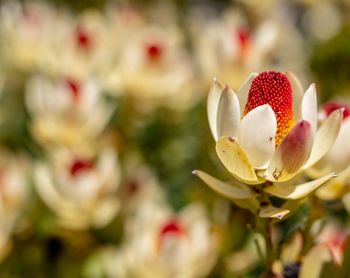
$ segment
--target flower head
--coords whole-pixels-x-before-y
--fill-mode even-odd
[[[207,183],[210,187],[233,200],[240,200],[238,205],[242,205],[241,199],[249,200],[249,204],[245,203],[246,207],[264,208],[262,216],[283,217],[286,211],[272,209],[264,200],[260,199],[260,205],[256,200],[256,194],[244,184],[258,185],[263,184],[263,190],[267,193],[285,199],[301,199],[334,176],[332,172],[316,180],[299,185],[285,184],[298,174],[318,162],[332,146],[336,139],[339,132],[342,119],[342,109],[334,110],[318,130],[317,125],[317,98],[315,85],[311,84],[304,94],[297,78],[290,72],[284,73],[273,71],[259,73],[252,73],[243,84],[236,95],[229,87],[221,84],[218,80],[214,79],[208,98],[208,115],[209,125],[216,143],[216,151],[221,161],[231,174],[241,182],[235,181],[233,185],[224,183],[200,171],[194,172]]]

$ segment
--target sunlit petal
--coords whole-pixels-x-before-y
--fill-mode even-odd
[[[302,115],[302,119],[307,120],[311,125],[313,133],[313,135],[315,135],[317,130],[317,116],[318,118],[317,109],[317,101],[316,88],[315,84],[311,84],[304,94],[302,101],[302,106],[301,111]]]
[[[237,92],[237,96],[239,101],[241,114],[244,111],[248,96],[250,87],[253,80],[257,75],[258,77],[258,73],[252,72],[244,82]]]
[[[217,131],[217,116],[218,106],[221,94],[224,88],[224,85],[222,84],[215,78],[212,83],[209,93],[207,101],[207,113],[210,129],[215,140],[219,139],[218,138]]]
[[[223,90],[219,101],[217,115],[217,134],[219,139],[222,136],[231,136],[236,137],[238,133],[240,121],[240,109],[238,99],[235,93],[227,86],[225,86],[224,90]]]
[[[230,172],[234,175],[239,177],[240,179],[250,181],[257,181],[257,177],[251,164],[248,159],[247,155],[237,141],[237,140],[232,137],[221,137],[217,142],[216,147],[216,151],[221,161]]]
[[[277,128],[276,120],[275,115],[273,111],[269,105],[262,105],[250,111],[243,119],[241,123],[239,142],[240,142],[254,168],[264,168],[272,157],[274,153],[275,149],[275,136]]]
[[[303,168],[305,169],[313,165],[321,159],[327,152],[331,148],[337,137],[341,126],[342,114],[341,110],[336,110],[326,119],[324,123],[319,129],[316,134],[310,157]]]

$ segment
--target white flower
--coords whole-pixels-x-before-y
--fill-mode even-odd
[[[49,150],[49,159],[47,163],[41,162],[36,165],[34,173],[35,181],[35,185],[39,194],[48,207],[57,215],[59,224],[72,229],[85,229],[92,226],[97,227],[102,227],[111,222],[119,210],[120,205],[119,198],[115,195],[119,185],[120,173],[117,155],[116,151],[110,147],[105,147],[100,152],[91,154],[76,152],[66,149],[59,149]]]
[[[334,176],[333,172],[316,180],[299,185],[289,184],[282,184],[291,180],[291,179],[320,160],[332,146],[336,139],[341,125],[342,115],[341,109],[334,111],[318,130],[317,125],[317,110],[316,87],[312,83],[303,96],[300,83],[293,74],[289,73],[284,74],[271,71],[258,74],[252,73],[244,83],[236,95],[230,88],[214,80],[208,99],[208,119],[213,136],[216,141],[216,151],[221,161],[235,178],[249,184],[256,184],[269,183],[263,188],[265,192],[284,199],[301,199]],[[248,199],[254,196],[250,188],[240,183],[234,183],[236,187],[221,182],[199,170],[194,172],[211,187],[223,194],[233,199]]]
[[[31,130],[34,137],[43,145],[58,144],[74,145],[77,146],[87,144],[87,140],[96,138],[103,130],[107,124],[113,112],[113,109],[104,98],[97,83],[92,80],[78,80],[67,77],[65,78],[54,80],[40,76],[36,76],[28,81],[26,96],[26,101],[27,107],[32,118],[32,123]]]
[[[206,217],[204,208],[199,204],[192,204],[185,208],[178,214],[173,213],[165,206],[154,204],[153,205],[141,206],[136,215],[127,222],[127,228],[125,242],[119,250],[109,249],[103,256],[104,269],[105,273],[108,277],[116,277],[120,278],[124,277],[175,278],[189,278],[204,277],[210,272],[216,261],[217,256],[216,241],[214,236],[210,230],[210,224]]]

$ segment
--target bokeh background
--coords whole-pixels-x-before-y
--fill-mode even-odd
[[[216,156],[206,117],[206,98],[212,80],[215,76],[237,90],[249,73],[267,70],[292,71],[299,77],[305,87],[311,82],[317,83],[319,102],[335,99],[346,101],[350,91],[350,2],[346,0],[294,0],[290,1],[264,0],[211,1],[207,0],[139,1],[23,1],[9,0],[0,3],[0,277],[172,277],[180,278],[203,277],[258,277],[262,269],[252,242],[252,233],[246,225],[251,215],[213,192],[191,174],[193,169],[203,169],[224,179],[228,177]],[[286,238],[305,223],[311,207],[304,205],[293,216],[280,224],[280,231]],[[327,203],[332,218],[347,228],[348,217],[345,209],[335,201]]]

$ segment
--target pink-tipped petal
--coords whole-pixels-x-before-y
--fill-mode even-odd
[[[282,142],[278,147],[264,175],[265,179],[275,182],[282,182],[286,181],[290,179],[297,174],[298,170],[303,166],[309,157],[311,152],[313,139],[311,124],[304,120],[302,120],[296,124],[292,130],[288,133]]]
[[[277,127],[275,115],[271,107],[266,104],[258,107],[252,110],[243,118],[241,122],[240,135],[239,141],[241,144],[254,168],[258,168],[260,169],[266,167],[268,163],[272,157],[275,151],[275,138]]]
[[[312,149],[311,155],[307,162],[303,168],[306,169],[313,165],[321,159],[328,151],[334,143],[339,133],[341,125],[342,119],[342,110],[336,110],[326,119],[324,123],[317,132]]]
[[[208,95],[207,102],[207,113],[209,125],[210,129],[215,140],[219,139],[218,138],[217,131],[217,127],[216,125],[217,121],[216,117],[217,117],[218,106],[221,94],[224,88],[224,85],[219,81],[215,78],[214,78]]]
[[[307,121],[311,124],[314,137],[316,135],[317,127],[317,120],[318,116],[317,111],[317,101],[316,88],[315,84],[311,84],[304,94],[302,101],[302,109],[301,107],[302,119],[303,119]]]
[[[235,93],[227,86],[225,86],[224,90],[223,90],[219,101],[217,113],[217,132],[218,138],[225,136],[229,136],[236,137],[238,133],[240,121],[240,109],[238,99]]]
[[[231,137],[221,137],[217,142],[216,147],[216,151],[221,161],[230,173],[244,181],[253,182],[258,180],[256,176],[255,172],[246,154],[242,148],[237,141],[237,140]]]

